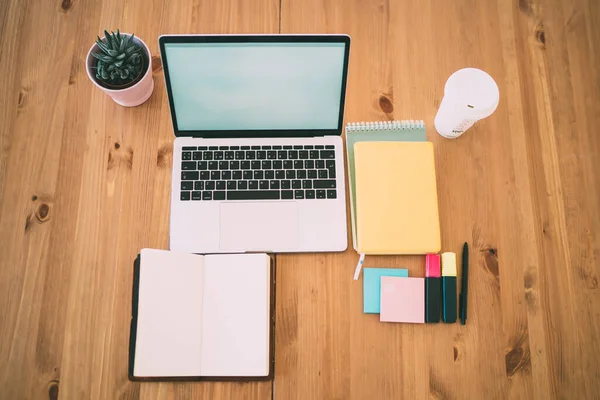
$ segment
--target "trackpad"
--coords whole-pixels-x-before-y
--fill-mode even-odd
[[[220,249],[234,251],[280,251],[297,247],[298,235],[298,225],[297,204],[293,202],[242,202],[240,203],[221,203],[220,210]]]

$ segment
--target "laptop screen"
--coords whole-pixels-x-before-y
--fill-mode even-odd
[[[164,47],[164,56],[168,69],[167,77],[171,92],[172,110],[178,131],[239,131],[268,130],[337,130],[341,125],[341,120],[345,82],[346,44],[341,42],[304,42],[174,43],[165,42]]]

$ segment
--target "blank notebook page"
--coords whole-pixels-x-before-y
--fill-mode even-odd
[[[201,376],[265,376],[269,375],[270,357],[269,345],[270,337],[270,258],[263,254],[238,254],[205,256],[204,297],[203,330]]]
[[[135,353],[134,376],[144,377],[187,376],[201,376],[202,328],[202,315],[203,257],[194,255],[157,250],[143,249],[141,254],[139,286],[137,332]]]

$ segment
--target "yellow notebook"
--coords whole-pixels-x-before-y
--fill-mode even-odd
[[[354,144],[355,162],[356,207],[357,227],[357,252],[367,254],[422,254],[439,252],[441,245],[433,145],[429,142],[359,142]]]

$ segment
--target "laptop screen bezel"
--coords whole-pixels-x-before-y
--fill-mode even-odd
[[[344,115],[346,86],[349,60],[350,37],[346,35],[161,35],[159,39],[161,57],[174,133],[176,137],[221,138],[283,137],[308,137],[332,135],[341,135]],[[338,122],[336,129],[284,129],[262,130],[180,130],[178,126],[169,74],[168,61],[164,45],[173,43],[286,43],[344,43],[344,60]]]

